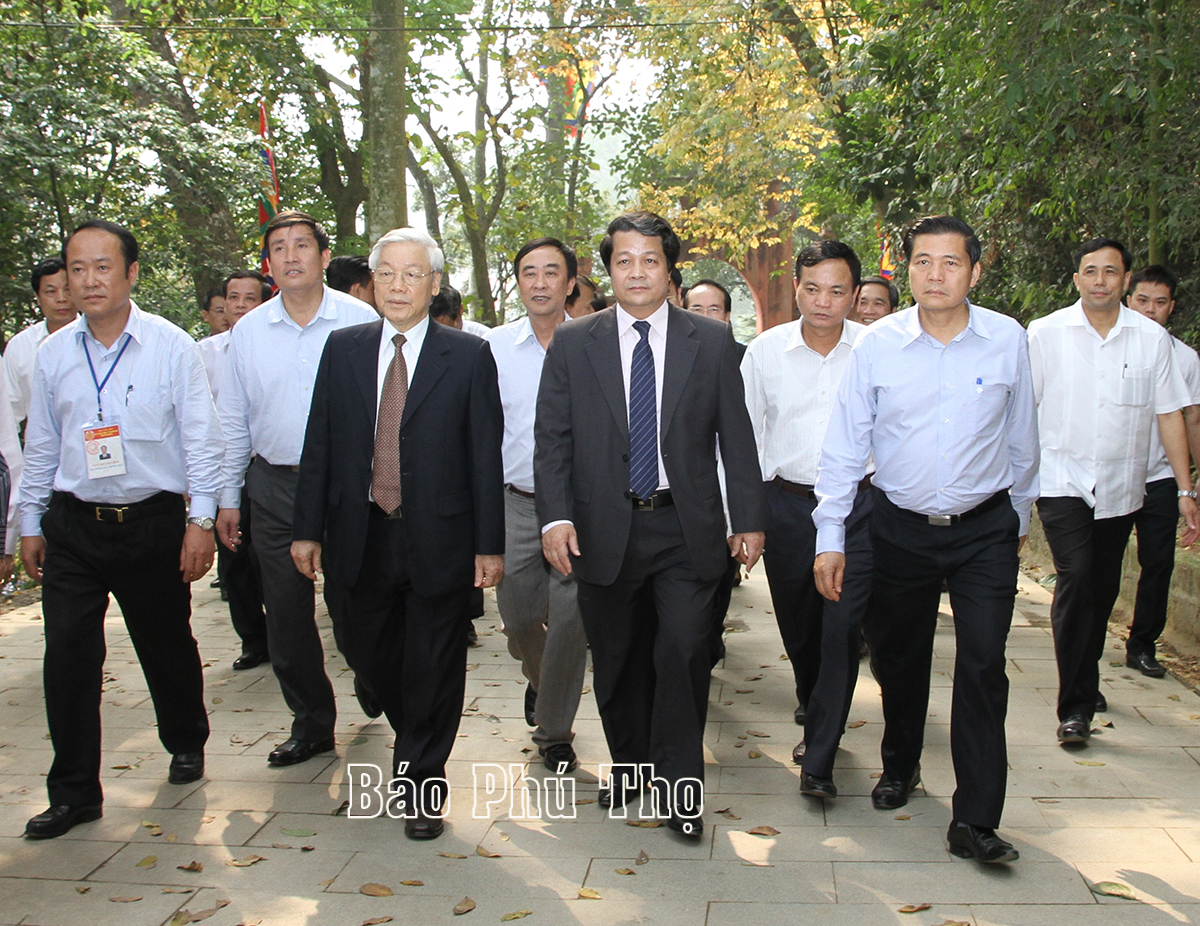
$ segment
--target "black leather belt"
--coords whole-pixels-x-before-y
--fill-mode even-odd
[[[54,497],[61,500],[72,510],[90,519],[111,523],[125,523],[147,517],[165,513],[175,506],[182,506],[182,496],[168,492],[160,492],[142,501],[121,505],[103,505],[82,500],[69,493],[55,492]]]
[[[536,498],[535,492],[528,492],[518,488],[511,484],[507,484],[506,489],[511,493],[519,497],[532,500]]]
[[[777,475],[771,482],[776,485],[783,491],[809,499],[817,500],[813,485],[800,484],[788,481]],[[861,492],[871,487],[871,476],[865,476],[858,485],[857,491]]]
[[[673,497],[671,491],[662,491],[654,493],[646,498],[642,498],[631,496],[631,500],[632,506],[635,511],[646,510],[655,510],[672,506],[674,505]]]
[[[996,493],[975,507],[963,513],[951,515],[928,515],[893,506],[908,516],[922,520],[933,526],[946,527],[955,525],[988,512],[1009,500],[1009,494],[1007,489]]]

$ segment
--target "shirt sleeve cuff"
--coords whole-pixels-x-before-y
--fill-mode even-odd
[[[208,518],[215,519],[217,506],[217,501],[214,497],[192,496],[190,500],[189,513],[189,517],[194,518]]]
[[[221,490],[219,498],[219,507],[223,509],[227,508],[234,509],[240,508],[241,494],[241,488],[225,488]]]
[[[564,519],[550,522],[545,525],[541,528],[541,532],[543,535],[551,529],[562,524],[573,524],[573,522],[569,520]]]
[[[827,524],[818,528],[815,549],[817,555],[826,552],[844,553],[845,545],[845,530],[843,524]]]
[[[41,521],[44,512],[40,511],[34,514],[23,513],[21,517],[21,528],[20,532],[21,536],[42,536]]]
[[[1031,517],[1031,510],[1028,506],[1017,509],[1019,520],[1019,537],[1024,537],[1028,535],[1030,529]]]

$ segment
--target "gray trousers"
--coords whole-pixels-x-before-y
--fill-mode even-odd
[[[294,714],[291,737],[307,743],[333,738],[336,712],[333,690],[324,666],[324,651],[315,620],[314,583],[299,572],[290,554],[293,514],[298,473],[286,466],[274,466],[257,457],[247,472],[245,490],[251,501],[255,551],[260,565],[268,644],[271,662],[287,706]]]
[[[546,562],[542,551],[540,526],[533,501],[505,490],[505,521],[506,525],[504,577],[495,590],[510,654],[521,662],[523,673],[537,694],[535,741],[540,747],[573,741],[572,727],[579,703],[586,670],[587,643],[578,603],[574,576],[564,576]]]

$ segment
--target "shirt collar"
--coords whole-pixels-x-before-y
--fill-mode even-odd
[[[919,311],[919,306],[913,305],[900,317],[899,326],[904,330],[904,339],[902,345],[906,347],[926,332],[920,324]],[[951,343],[961,337],[964,332],[969,331],[976,336],[989,340],[991,339],[991,333],[982,313],[968,299],[966,302],[969,312],[967,327],[955,337]]]
[[[268,307],[268,321],[272,323],[281,322],[285,320],[292,320],[284,305],[282,293],[279,293],[263,305]],[[324,285],[322,299],[314,318],[320,318],[336,320],[338,316],[338,310],[336,302],[330,296],[331,290],[328,285]]]
[[[430,319],[427,313],[422,319],[406,331],[401,333],[388,319],[384,318],[383,336],[389,341],[397,334],[404,334],[405,342],[414,346],[422,344],[428,331]]]
[[[524,316],[518,323],[515,330],[514,344],[519,345],[530,339],[535,337],[533,329],[528,316]]]
[[[846,319],[843,323],[841,333],[838,342],[828,356],[832,356],[836,352],[842,351],[843,347],[847,349],[852,348],[856,339],[854,330],[857,324]],[[802,333],[803,319],[794,322],[795,327],[788,336],[784,350],[789,351],[802,347],[815,353],[804,340]]]
[[[129,335],[131,340],[135,341],[141,345],[143,341],[144,314],[137,305],[135,301],[131,299],[129,317],[121,335],[114,342],[112,346],[102,350],[107,351],[120,347],[125,334]],[[81,312],[72,324],[76,324],[75,335],[80,342],[86,337],[91,339],[94,343],[99,343],[92,335],[85,315]]]
[[[1087,318],[1081,299],[1077,301],[1067,308],[1063,320],[1065,325],[1085,327],[1098,334]],[[1129,309],[1124,303],[1120,303],[1116,322],[1110,334],[1122,328],[1127,327],[1134,323],[1131,317],[1133,310]]]
[[[644,320],[650,323],[651,329],[665,336],[669,311],[668,303],[665,299],[661,306],[653,313]],[[616,317],[619,336],[624,336],[633,326],[634,322],[639,320],[630,314],[618,303],[616,307]]]

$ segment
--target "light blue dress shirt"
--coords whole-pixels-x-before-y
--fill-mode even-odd
[[[818,531],[816,552],[844,552],[844,523],[873,451],[877,468],[872,481],[896,506],[927,515],[952,515],[969,511],[1000,490],[1008,489],[1024,535],[1028,532],[1032,504],[1039,494],[1038,473],[1039,449],[1036,412],[1026,333],[1015,319],[971,304],[968,326],[945,346],[922,329],[916,306],[871,324],[856,344],[825,434],[815,491],[820,501],[813,516]]]
[[[124,333],[107,349],[93,337],[83,315],[46,339],[38,351],[26,434],[25,465],[20,485],[21,535],[38,536],[52,490],[69,493],[85,501],[109,505],[134,504],[162,491],[189,495],[192,517],[215,517],[224,444],[198,348],[187,333],[164,319],[141,311],[133,303]],[[97,390],[85,353],[85,341],[99,382],[112,370],[100,398],[105,424],[119,423],[127,473],[88,479],[82,428],[97,420]],[[129,344],[114,370],[113,365],[128,336]]]
[[[239,508],[243,479],[253,453],[276,465],[299,465],[316,376],[327,337],[335,330],[379,320],[379,314],[363,301],[327,287],[315,317],[303,328],[289,316],[279,294],[252,310],[233,328],[217,405],[226,445],[220,508]]]

